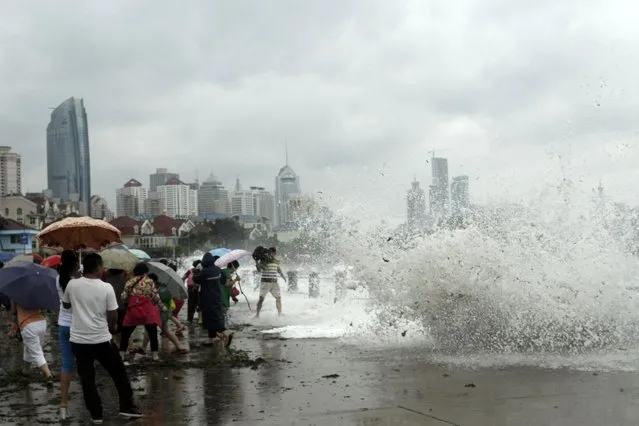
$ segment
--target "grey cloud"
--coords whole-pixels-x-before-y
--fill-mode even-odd
[[[288,143],[292,163],[307,191],[330,188],[338,198],[354,193],[352,186],[378,194],[398,214],[403,212],[404,191],[414,175],[428,185],[427,157],[430,149],[444,149],[451,162],[451,171],[475,174],[485,181],[521,171],[512,181],[523,185],[544,167],[548,147],[596,152],[603,140],[636,138],[633,118],[638,39],[624,0],[581,2],[474,0],[418,2],[356,1],[193,1],[186,6],[166,1],[106,2],[3,2],[0,23],[0,79],[0,130],[6,143],[24,154],[26,185],[31,191],[45,186],[45,132],[49,109],[70,96],[84,97],[89,116],[94,191],[112,201],[114,189],[133,176],[145,182],[156,167],[167,167],[183,174],[185,181],[214,172],[230,187],[238,174],[244,183],[272,186],[274,177],[284,161],[284,144]],[[383,178],[374,174],[386,162],[387,172]]]

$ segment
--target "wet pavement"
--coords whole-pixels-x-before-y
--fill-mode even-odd
[[[262,336],[257,329],[249,326],[237,333],[230,359],[223,349],[203,347],[196,336],[191,337],[192,354],[153,365],[140,356],[129,370],[134,389],[146,417],[140,420],[126,422],[116,416],[118,409],[114,387],[104,372],[98,369],[100,390],[105,406],[105,424],[160,425],[434,425],[492,426],[507,425],[636,425],[639,418],[639,375],[632,373],[601,373],[525,368],[504,368],[464,369],[435,363],[428,353],[412,350],[366,350],[344,345],[335,340],[284,340],[271,336]],[[36,371],[28,381],[13,373],[21,358],[21,347],[2,336],[0,340],[0,375],[3,381],[0,391],[0,424],[57,424],[58,388],[49,391],[39,380]],[[66,424],[87,424],[88,420],[78,382],[72,382],[70,410],[74,418]],[[56,341],[49,346],[48,360],[54,356]]]

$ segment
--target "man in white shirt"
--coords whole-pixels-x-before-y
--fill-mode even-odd
[[[91,415],[94,424],[102,424],[103,420],[102,403],[95,384],[95,371],[94,364],[96,360],[105,368],[113,380],[119,395],[121,416],[132,418],[143,417],[134,402],[133,393],[128,376],[118,350],[112,340],[112,332],[116,327],[118,306],[116,296],[111,285],[101,280],[104,270],[101,256],[96,253],[86,254],[82,262],[84,273],[83,277],[69,281],[63,296],[63,305],[66,309],[73,308],[73,314],[70,332],[70,339],[84,396],[85,404]]]

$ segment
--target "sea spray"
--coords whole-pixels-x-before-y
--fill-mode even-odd
[[[393,230],[380,226],[365,231],[354,229],[333,236],[332,245],[346,262],[357,265],[359,277],[370,292],[373,308],[380,313],[377,327],[387,330],[396,326],[393,319],[419,322],[428,330],[438,350],[450,353],[497,352],[579,352],[636,344],[635,328],[639,321],[639,305],[635,296],[628,288],[634,286],[639,275],[639,261],[634,254],[636,239],[636,214],[620,205],[576,191],[569,183],[562,182],[526,203],[513,204],[501,203],[475,209],[465,221],[464,229],[446,229],[442,227],[409,236],[396,235]]]

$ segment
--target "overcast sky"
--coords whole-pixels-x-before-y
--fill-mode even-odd
[[[629,0],[584,1],[470,0],[402,1],[398,0],[246,1],[33,1],[4,0],[0,6],[0,141],[24,156],[24,190],[38,191],[46,187],[46,130],[50,109],[71,96],[84,97],[89,119],[93,192],[114,202],[114,191],[132,176],[148,186],[148,175],[161,166],[180,173],[183,180],[193,181],[198,170],[201,180],[213,172],[231,188],[237,175],[245,185],[264,185],[272,189],[288,143],[291,165],[300,176],[303,189],[356,209],[370,210],[394,219],[405,217],[405,192],[414,176],[426,187],[430,182],[427,159],[432,148],[449,158],[451,175],[468,174],[471,178],[471,198],[476,201],[534,193],[564,171],[590,189],[602,178],[609,194],[632,204],[639,204],[639,160],[637,106],[639,95],[639,53],[638,8]]]

